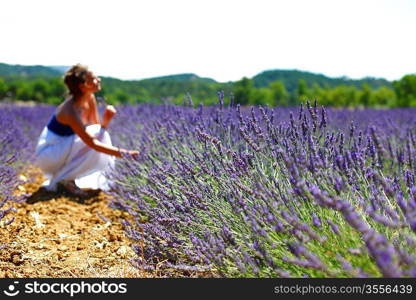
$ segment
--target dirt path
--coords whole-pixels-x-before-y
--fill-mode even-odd
[[[6,248],[0,250],[0,277],[52,277],[56,278],[67,277],[154,277],[154,275],[130,266],[129,259],[136,257],[130,246],[132,242],[125,235],[121,220],[129,217],[126,213],[108,208],[109,196],[101,192],[92,194],[82,204],[79,199],[62,193],[50,193],[39,187],[44,177],[36,170],[30,170],[22,178],[35,178],[33,183],[28,182],[19,187],[19,191],[33,194],[26,203],[16,205],[18,212],[14,214],[15,218],[14,222],[6,227],[0,223],[0,246],[5,244]]]

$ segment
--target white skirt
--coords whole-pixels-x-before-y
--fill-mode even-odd
[[[74,134],[69,136],[61,136],[54,133],[45,127],[40,135],[36,149],[36,157],[35,164],[41,168],[48,180],[44,182],[43,186],[52,191],[56,191],[58,182],[64,180],[75,180],[76,185],[80,188],[86,188],[108,190],[108,180],[105,176],[105,173],[115,166],[115,157],[107,154],[96,151],[85,144],[78,135]],[[111,139],[109,133],[98,124],[86,126],[86,131],[104,144],[111,145]]]

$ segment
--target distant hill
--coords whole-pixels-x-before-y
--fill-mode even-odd
[[[189,93],[192,97],[201,98],[205,98],[216,97],[216,92],[221,89],[230,92],[231,90],[227,84],[221,84],[210,78],[203,78],[191,73],[192,74],[179,74],[152,78],[134,81],[140,86],[147,91],[149,95],[153,96],[159,99],[169,97],[176,97],[181,94]],[[172,94],[172,91],[176,91],[176,94]]]
[[[256,75],[252,78],[255,87],[263,87],[267,86],[272,82],[278,80],[282,81],[285,85],[288,91],[293,91],[297,86],[299,80],[303,79],[310,87],[314,84],[318,84],[323,87],[333,87],[339,85],[352,85],[360,88],[366,82],[371,88],[377,88],[381,86],[391,86],[391,82],[387,81],[386,79],[369,77],[360,79],[352,79],[345,77],[332,78],[321,74],[297,70],[283,70],[278,69],[274,70],[266,70]],[[0,77],[47,77],[62,76],[69,66],[44,66],[38,65],[34,66],[12,65],[0,63]],[[192,82],[200,84],[222,84],[210,78],[204,78],[192,73],[186,73],[184,74],[179,74],[156,77],[138,80],[122,80],[115,78],[107,77],[121,82],[122,81],[133,83],[139,83],[147,86],[155,83],[159,84],[173,82]]]
[[[266,87],[272,82],[278,80],[282,81],[289,93],[296,91],[299,80],[303,79],[310,88],[316,83],[322,87],[333,87],[341,85],[351,85],[361,89],[363,84],[368,84],[372,88],[377,88],[381,86],[391,86],[390,82],[382,78],[365,78],[356,80],[345,77],[333,78],[320,74],[296,70],[269,70],[258,74],[253,77],[254,87]]]
[[[63,74],[71,67],[69,66],[46,66],[50,68],[58,71],[62,74]]]
[[[198,75],[191,73],[186,73],[184,74],[169,75],[167,76],[155,77],[146,79],[138,80],[142,83],[144,83],[152,81],[173,81],[177,82],[186,81],[203,82],[210,83],[217,83],[214,79],[208,78],[203,78],[198,76]]]
[[[39,65],[33,66],[16,65],[12,65],[0,63],[0,77],[12,78],[19,77],[23,78],[44,77],[52,77],[61,76],[62,72],[53,68]]]
[[[204,78],[192,73],[186,73],[136,80],[125,80],[109,77],[102,77],[102,90],[99,95],[104,97],[113,102],[135,102],[169,100],[174,100],[178,103],[189,93],[195,101],[202,100],[208,103],[212,103],[216,101],[218,91],[223,90],[227,96],[234,92],[235,82],[220,83],[210,78]],[[21,99],[32,99],[36,93],[40,101],[52,93],[57,101],[65,89],[61,77],[69,66],[34,66],[12,65],[0,63],[0,82],[5,79],[7,88],[0,86],[0,95],[14,95]],[[392,87],[392,83],[382,78],[365,78],[357,80],[344,77],[333,78],[320,74],[296,70],[268,70],[257,74],[252,79],[255,88],[267,87],[276,80],[282,81],[289,93],[295,95],[300,80],[304,80],[309,88],[318,85],[323,88],[331,88],[341,85],[353,86],[359,89],[366,83],[372,90],[382,86]]]

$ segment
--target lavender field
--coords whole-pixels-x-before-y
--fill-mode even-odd
[[[136,241],[134,265],[145,269],[163,268],[174,274],[175,270],[207,271],[226,277],[416,277],[416,207],[415,166],[416,136],[415,109],[366,110],[341,110],[327,109],[308,103],[301,107],[285,108],[224,106],[223,94],[219,94],[219,102],[216,106],[204,107],[141,104],[143,105],[118,107],[118,113],[109,131],[115,145],[140,150],[139,160],[119,159],[112,176],[113,208],[129,211],[136,222],[126,222],[127,234]],[[31,162],[37,137],[53,111],[52,106],[22,107],[7,105],[0,107],[0,217],[4,223],[12,222],[4,208],[7,201],[25,201],[12,195],[19,179],[17,174]]]

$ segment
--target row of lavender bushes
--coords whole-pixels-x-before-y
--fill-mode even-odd
[[[219,105],[211,107],[188,107],[143,105],[120,108],[112,129],[113,143],[140,150],[141,154],[138,160],[119,160],[112,177],[113,181],[114,206],[129,211],[135,218],[135,223],[127,223],[129,235],[137,241],[135,247],[137,267],[208,271],[227,277],[391,277],[416,276],[416,210],[415,157],[415,109],[373,110],[326,110],[310,104],[297,108],[242,107],[235,105],[223,106],[224,95],[219,93]]]
[[[119,160],[114,177],[115,206],[125,209],[136,216],[136,222],[128,227],[129,234],[136,239],[137,265],[141,267],[195,270],[212,270],[223,276],[260,277],[291,276],[341,276],[415,276],[415,166],[413,158],[415,150],[413,109],[348,111],[327,110],[315,107],[287,108],[241,108],[237,106],[223,107],[220,93],[220,104],[215,107],[187,107],[139,105],[121,108],[111,131],[115,144],[142,150],[139,161]],[[37,137],[53,111],[51,106],[23,107],[2,105],[0,112],[0,219],[9,224],[6,202],[23,200],[12,194],[19,182],[18,176],[31,160]]]
[[[49,115],[53,111],[53,107],[49,106],[40,106],[34,107],[18,106],[11,104],[0,104],[0,222],[6,225],[10,224],[15,219],[10,213],[16,210],[10,205],[14,202],[25,201],[26,194],[16,194],[17,186],[23,182],[19,175],[23,173],[25,169],[33,159],[34,150],[36,145],[37,138]]]

